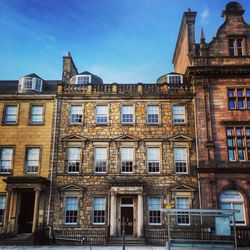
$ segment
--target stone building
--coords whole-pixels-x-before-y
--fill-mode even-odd
[[[182,21],[179,33],[173,60],[176,72],[184,74],[194,86],[194,90],[196,94],[195,103],[195,109],[198,155],[199,163],[197,167],[199,176],[199,184],[201,192],[201,208],[233,208],[239,210],[236,214],[236,226],[243,227],[249,225],[250,215],[249,207],[250,205],[250,146],[250,26],[245,21],[243,16],[244,10],[242,6],[236,2],[229,2],[222,13],[224,21],[218,30],[215,37],[207,44],[202,30],[199,44],[195,43],[195,37],[194,28],[196,12],[185,12]]]
[[[0,234],[5,233],[12,234],[34,232],[39,224],[45,224],[49,192],[50,178],[50,167],[51,143],[53,131],[53,122],[56,88],[57,81],[45,81],[35,74],[31,74],[23,77],[18,81],[0,81],[0,118],[1,122],[0,127]]]
[[[104,84],[101,78],[88,72],[78,73],[70,54],[64,57],[63,70],[63,83],[58,86],[58,110],[55,159],[56,165],[54,172],[53,191],[53,208],[51,212],[51,223],[54,229],[80,230],[84,229],[95,230],[99,232],[106,232],[110,229],[110,236],[120,236],[123,217],[126,222],[126,234],[141,238],[146,234],[150,235],[155,231],[165,231],[166,225],[166,219],[160,210],[165,205],[182,208],[198,208],[198,193],[197,182],[193,99],[194,95],[192,89],[183,75],[172,73],[160,77],[155,84]],[[184,215],[176,218],[174,225],[178,227],[193,225],[189,215]]]

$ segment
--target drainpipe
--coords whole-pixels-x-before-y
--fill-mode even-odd
[[[197,123],[197,119],[196,110],[197,112],[196,105],[196,98],[195,96],[193,100],[194,108],[194,115],[195,129],[195,133],[196,149],[196,157],[197,169],[199,169],[199,145],[198,147],[199,142],[198,138]],[[201,210],[202,208],[202,199],[201,192],[200,175],[198,170],[198,190],[199,202],[199,206]],[[201,213],[201,219],[200,217],[201,223],[201,227],[203,224],[203,218]]]
[[[58,99],[55,97],[56,98],[55,103],[55,110],[54,123],[53,125],[54,129],[53,133],[52,150],[51,166],[50,181],[50,186],[49,195],[48,208],[47,221],[47,225],[49,225],[50,219],[50,211],[51,207],[52,191],[53,178],[54,160],[55,142],[56,133],[57,125],[56,123],[57,119],[57,115]]]

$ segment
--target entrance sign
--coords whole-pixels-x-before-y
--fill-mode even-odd
[[[216,235],[219,236],[229,236],[233,235],[231,233],[230,218],[228,217],[216,217],[215,219],[215,223]]]

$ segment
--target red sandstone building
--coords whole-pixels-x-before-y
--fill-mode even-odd
[[[194,28],[196,12],[185,12],[183,18],[180,29],[173,60],[176,72],[185,74],[193,84],[196,94],[196,98],[195,102],[197,149],[198,153],[198,167],[201,208],[234,208],[240,211],[236,215],[236,225],[241,226],[248,226],[250,222],[250,194],[250,97],[250,26],[245,21],[243,17],[244,11],[241,5],[236,2],[229,2],[222,14],[224,21],[211,42],[206,43],[203,31],[201,33],[200,43],[195,43],[195,37]]]

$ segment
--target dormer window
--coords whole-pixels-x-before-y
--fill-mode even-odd
[[[182,75],[174,74],[169,74],[171,75],[167,75],[167,82],[171,84],[179,84],[183,83],[183,77]]]
[[[91,75],[80,75],[78,76],[77,77],[77,82],[76,80],[77,84],[87,84],[91,83]]]
[[[19,91],[21,92],[32,91],[36,91],[41,92],[42,90],[42,86],[43,80],[36,75],[35,74],[32,74],[25,76],[20,79],[19,84]]]

